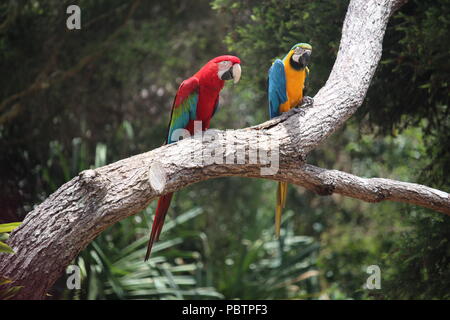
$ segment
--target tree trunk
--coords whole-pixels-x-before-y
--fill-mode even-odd
[[[24,285],[17,298],[23,299],[42,299],[70,262],[101,232],[114,223],[139,212],[160,195],[175,191],[194,183],[213,178],[227,176],[259,177],[298,184],[323,195],[337,193],[371,202],[388,200],[412,203],[450,214],[450,199],[447,193],[424,186],[385,179],[364,179],[343,172],[318,168],[305,163],[308,153],[317,147],[352,115],[362,103],[382,53],[382,41],[389,17],[405,1],[401,0],[352,0],[344,22],[340,47],[334,67],[326,84],[314,98],[314,103],[312,107],[294,109],[276,118],[254,127],[227,131],[211,130],[204,134],[169,145],[93,170],[86,170],[62,186],[46,200],[27,215],[22,225],[12,233],[8,242],[15,251],[14,255],[0,254],[0,274],[14,280],[13,285]]]

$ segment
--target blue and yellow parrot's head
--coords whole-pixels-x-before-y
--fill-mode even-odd
[[[298,43],[293,46],[290,51],[288,55],[289,57],[290,55],[290,63],[293,68],[298,70],[306,68],[308,65],[312,51],[312,47],[310,44],[306,43]]]

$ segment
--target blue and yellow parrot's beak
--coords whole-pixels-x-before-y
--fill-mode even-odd
[[[311,55],[311,51],[310,50],[306,50],[300,57],[300,64],[304,67],[308,66],[310,59]]]
[[[295,62],[299,64],[302,69],[308,66],[309,60],[310,62],[311,50],[306,49],[302,49],[295,52],[294,53],[292,56],[292,58]]]

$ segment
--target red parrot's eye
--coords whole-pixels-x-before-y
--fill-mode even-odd
[[[219,69],[219,71],[225,70],[229,69],[232,65],[232,62],[230,61],[222,61],[218,63]]]

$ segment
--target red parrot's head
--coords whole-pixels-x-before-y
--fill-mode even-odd
[[[200,74],[204,75],[208,74],[209,82],[214,82],[221,83],[222,87],[224,81],[233,79],[234,83],[239,82],[241,75],[240,59],[238,57],[230,55],[222,55],[224,56],[219,56],[209,61],[199,72]]]
[[[219,79],[224,80],[229,80],[233,79],[234,83],[239,82],[241,74],[240,59],[237,57],[229,55],[223,55],[225,56],[220,56],[213,59],[210,62],[217,64],[218,68],[217,75]]]

